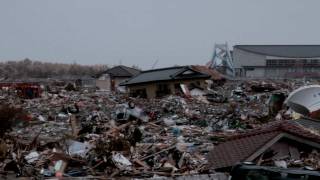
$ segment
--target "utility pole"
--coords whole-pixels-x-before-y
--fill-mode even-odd
[[[151,68],[152,69],[154,69],[157,64],[159,60],[160,59],[156,59],[154,63]]]

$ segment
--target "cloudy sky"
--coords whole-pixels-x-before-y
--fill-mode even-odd
[[[0,61],[19,60],[27,57],[34,60],[86,64],[104,64],[115,65],[121,63],[125,65],[137,65],[145,69],[151,68],[155,61],[158,60],[156,67],[163,67],[178,64],[204,64],[211,58],[214,44],[228,42],[230,46],[237,44],[320,44],[319,6],[320,8],[320,0],[216,0],[22,0],[0,0]]]

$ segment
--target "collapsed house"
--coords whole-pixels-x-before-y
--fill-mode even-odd
[[[89,75],[65,75],[61,76],[55,76],[50,78],[45,84],[56,83],[63,85],[69,84],[75,88],[87,88],[94,89],[96,86],[96,79],[93,77]]]
[[[40,97],[42,90],[39,83],[31,82],[26,83],[20,82],[4,82],[0,83],[0,90],[5,90],[8,94],[11,91],[19,97],[30,99]]]
[[[231,179],[229,176],[229,180],[239,180],[258,179],[256,180],[264,179],[291,180],[295,180],[306,179],[310,180],[315,179],[319,179],[320,175],[319,171],[312,171],[303,169],[289,168],[284,168],[265,166],[258,166],[250,164],[244,164],[238,164],[237,166],[233,167],[231,174]]]
[[[117,89],[118,88],[120,83],[140,73],[140,70],[133,68],[121,65],[119,65],[107,70],[99,75],[98,74],[98,78],[96,81],[96,85],[99,89],[104,90],[110,91],[111,90],[113,91]]]
[[[249,131],[231,136],[224,142],[215,147],[208,155],[208,157],[211,168],[221,171],[229,171],[231,167],[241,162],[248,162],[259,165],[275,166],[284,168],[291,167],[303,167],[306,165],[314,169],[319,169],[318,158],[314,158],[314,156],[319,157],[318,152],[320,148],[320,136],[313,131],[303,126],[305,125],[309,126],[316,123],[311,120],[303,119],[305,120],[297,121],[289,120],[272,122],[254,130]]]
[[[95,88],[95,78],[94,78],[90,76],[86,75],[87,76],[82,76],[74,80],[74,82],[77,87],[86,88]]]
[[[193,70],[210,75],[210,80],[211,80],[213,84],[218,85],[222,85],[226,82],[227,78],[222,74],[216,70],[208,67],[207,66],[199,65],[193,65],[191,66]]]
[[[135,97],[150,98],[162,97],[166,95],[173,94],[182,94],[183,92],[181,87],[181,83],[191,88],[194,87],[206,88],[205,81],[211,77],[211,76],[207,74],[197,71],[193,69],[189,66],[178,66],[174,67],[165,68],[143,71],[138,75],[120,84],[121,86],[125,86],[129,88],[130,95]]]

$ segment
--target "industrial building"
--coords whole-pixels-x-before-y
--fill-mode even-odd
[[[255,78],[287,79],[298,78],[320,78],[320,45],[236,45],[233,49],[232,55],[234,68],[236,77]]]

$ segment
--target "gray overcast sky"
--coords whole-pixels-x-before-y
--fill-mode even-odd
[[[105,64],[114,65],[120,63],[127,65],[137,65],[145,69],[151,68],[155,60],[159,59],[157,67],[171,66],[177,64],[204,64],[211,58],[214,43],[228,42],[230,46],[236,44],[320,44],[319,8],[320,4],[319,0],[197,0],[22,0],[0,0],[0,61],[19,60],[27,57],[31,59],[45,61],[87,64]]]

